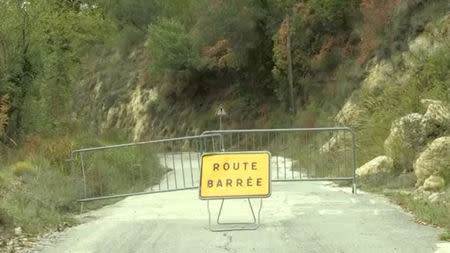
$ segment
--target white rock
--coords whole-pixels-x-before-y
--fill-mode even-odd
[[[393,77],[394,73],[394,68],[391,62],[383,60],[378,63],[372,66],[367,76],[363,82],[362,87],[367,90],[371,93],[373,94],[374,93],[378,90],[380,90],[384,89],[387,85],[391,85],[392,84],[388,81]]]
[[[335,117],[334,121],[335,121],[337,125],[344,126],[348,126],[357,127],[360,125],[364,115],[366,112],[363,107],[359,106],[357,100],[357,95],[354,93],[346,102],[344,105]]]
[[[386,154],[393,159],[395,164],[400,167],[405,171],[412,171],[413,167],[413,162],[417,152],[421,147],[425,145],[428,130],[426,121],[422,115],[417,113],[412,113],[394,121],[392,124],[389,136],[385,141],[384,146]]]
[[[428,198],[428,200],[432,203],[433,203],[439,200],[440,194],[436,192],[434,193],[432,193]]]
[[[450,136],[445,136],[436,139],[421,153],[417,159],[414,164],[414,172],[417,178],[417,186],[422,185],[426,178],[430,177],[432,175],[449,175],[450,165]],[[450,180],[448,177],[446,180]]]
[[[352,138],[351,133],[342,131],[337,132],[339,133],[333,135],[319,150],[321,153],[334,152],[348,151],[351,150],[352,142]]]
[[[393,159],[389,157],[385,156],[379,156],[368,162],[356,170],[356,174],[359,176],[362,176],[375,174],[383,172],[392,172],[393,170]]]
[[[422,105],[426,106],[426,112],[424,115],[424,119],[429,123],[433,125],[441,128],[448,129],[450,128],[450,108],[449,106],[444,104],[442,101],[426,99],[422,99],[421,101]]]
[[[440,190],[444,187],[445,183],[444,179],[442,177],[433,175],[431,176],[425,180],[423,187],[424,190],[429,191],[438,191]]]
[[[22,228],[20,227],[16,227],[14,231],[14,233],[16,236],[20,236],[22,233]]]

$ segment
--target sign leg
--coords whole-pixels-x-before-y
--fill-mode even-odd
[[[251,211],[253,222],[223,222],[220,220],[222,213],[225,199],[222,199],[220,206],[218,215],[216,221],[217,226],[213,226],[211,223],[211,213],[209,204],[209,200],[207,200],[209,227],[210,231],[217,232],[229,231],[242,230],[256,230],[260,225],[260,215],[262,207],[262,198],[260,198],[260,204],[257,215],[256,215],[252,204],[250,198],[247,198],[248,204]]]

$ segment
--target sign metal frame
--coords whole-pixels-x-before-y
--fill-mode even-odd
[[[241,230],[254,230],[258,229],[260,225],[260,221],[262,206],[262,202],[263,198],[267,198],[271,196],[272,190],[271,165],[271,153],[268,151],[243,151],[241,152],[214,152],[206,153],[202,154],[201,164],[200,171],[200,177],[199,198],[202,200],[207,200],[207,205],[209,226],[209,230],[213,232],[238,231]],[[210,155],[225,155],[228,154],[268,154],[268,194],[264,195],[249,195],[227,196],[216,196],[202,197],[201,195],[203,171],[203,157]],[[224,202],[230,199],[247,199],[248,203],[252,216],[252,222],[222,222],[221,218]],[[217,216],[216,221],[217,226],[213,226],[211,217],[210,200],[221,200],[219,212]],[[259,206],[256,216],[254,208],[252,204],[251,199],[259,199]]]

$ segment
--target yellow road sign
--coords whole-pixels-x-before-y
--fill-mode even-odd
[[[236,153],[224,152],[222,153],[207,153],[202,156],[200,187],[200,199],[207,199],[240,198],[257,197],[269,197],[271,193],[270,168],[270,152],[246,152]]]

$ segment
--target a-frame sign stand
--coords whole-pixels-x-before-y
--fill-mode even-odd
[[[262,198],[259,198],[260,200],[259,208],[256,215],[250,199],[251,198],[247,198],[248,203],[252,216],[252,222],[223,222],[220,220],[222,213],[224,203],[226,199],[222,199],[218,215],[217,214],[216,225],[215,227],[212,223],[212,216],[210,208],[210,200],[207,200],[208,217],[209,225],[209,230],[215,232],[233,231],[240,230],[255,230],[259,228],[260,224],[260,216],[262,208]]]
[[[254,230],[259,229],[262,206],[262,198],[270,197],[271,191],[270,162],[270,152],[233,152],[207,153],[202,156],[201,174],[200,183],[200,198],[206,200],[208,213],[209,230],[215,232],[242,230]],[[248,206],[251,213],[251,221],[247,222],[224,222],[222,218],[224,204],[226,199],[247,199]],[[214,225],[213,216],[210,206],[210,200],[221,200],[220,207]],[[256,213],[251,199],[259,199],[259,207]]]

